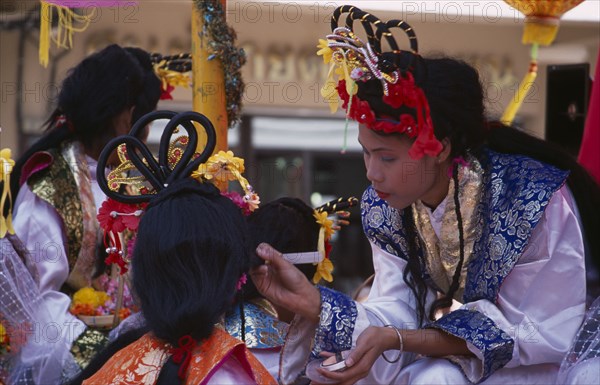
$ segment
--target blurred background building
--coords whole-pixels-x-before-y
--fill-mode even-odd
[[[336,6],[345,3],[328,1],[227,1],[227,22],[237,31],[237,43],[246,50],[247,60],[242,72],[246,85],[241,123],[228,131],[229,148],[245,159],[250,180],[265,202],[281,196],[297,196],[316,206],[336,196],[360,196],[367,185],[360,148],[356,140],[357,126],[351,122],[348,126],[348,150],[341,156],[346,122],[342,112],[331,115],[319,92],[326,76],[327,68],[315,53],[317,41],[330,31],[330,17]],[[0,147],[11,147],[16,158],[39,134],[42,124],[53,108],[59,85],[67,70],[88,54],[111,43],[141,47],[147,50],[164,54],[190,52],[192,0],[143,0],[117,7],[98,8],[89,29],[75,35],[71,51],[52,48],[48,68],[43,68],[38,62],[39,1],[0,0],[0,78],[1,92],[0,125],[2,130]],[[441,1],[365,1],[349,2],[386,19],[404,19],[416,30],[422,55],[458,56],[475,65],[481,72],[490,117],[498,118],[515,93],[529,63],[529,48],[521,44],[524,17],[502,1]],[[560,142],[576,153],[583,128],[589,94],[590,73],[594,73],[600,42],[600,1],[587,0],[562,17],[560,29],[553,45],[539,49],[539,75],[514,122],[532,134]],[[372,273],[370,250],[361,230],[359,209],[355,208],[351,219],[352,225],[337,234],[332,255],[336,268],[334,285],[348,292]],[[160,102],[159,108],[180,111],[192,109],[192,90],[180,88],[173,92],[173,100]],[[158,139],[151,133],[150,142]]]

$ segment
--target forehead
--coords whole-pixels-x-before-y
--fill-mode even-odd
[[[368,149],[387,150],[393,151],[406,150],[412,145],[412,140],[408,137],[401,134],[385,135],[379,134],[360,123],[359,128],[358,140],[362,146]]]

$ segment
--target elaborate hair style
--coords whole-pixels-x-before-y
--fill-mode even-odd
[[[212,173],[230,172],[243,180],[245,188],[251,188],[239,173],[240,158],[220,153],[211,157],[216,143],[216,135],[212,123],[203,115],[193,112],[156,111],[142,117],[134,126],[129,134],[112,139],[102,152],[98,161],[98,169],[104,169],[111,154],[116,150],[122,163],[107,176],[97,173],[99,185],[109,198],[117,202],[108,215],[116,220],[121,215],[130,215],[117,210],[128,211],[122,206],[144,208],[137,230],[136,243],[132,259],[132,274],[133,288],[138,298],[148,327],[156,337],[181,348],[181,340],[186,339],[198,342],[210,336],[214,327],[234,302],[240,277],[249,267],[249,246],[246,223],[240,207],[221,192],[212,182],[216,183],[217,175]],[[145,144],[136,137],[152,120],[170,119],[163,131],[156,159]],[[162,368],[157,384],[177,384],[187,368],[177,364],[172,355]],[[194,122],[204,129],[208,141],[201,153],[197,153],[198,135]],[[138,195],[126,195],[120,192],[123,184],[131,184],[140,187]],[[121,176],[135,169],[140,176]],[[187,132],[187,136],[180,136],[180,126]],[[108,224],[103,230],[113,231]]]
[[[372,15],[353,6],[341,6],[334,11],[331,23],[332,34],[327,35],[327,40],[320,43],[318,54],[323,55],[325,62],[331,62],[328,79],[321,93],[328,98],[332,111],[337,110],[338,98],[343,101],[342,108],[347,109],[347,117],[357,121],[375,132],[388,133],[401,133],[415,139],[408,153],[414,159],[418,159],[425,155],[436,156],[444,148],[434,134],[429,104],[422,87],[422,82],[427,72],[423,60],[418,53],[418,45],[415,31],[403,20],[392,20],[385,22]],[[401,29],[407,35],[410,45],[410,51],[401,50],[391,31],[395,28]],[[366,42],[356,35],[354,27],[354,22],[359,22],[368,37]],[[390,52],[382,52],[382,40],[386,41],[391,48]],[[339,27],[339,21],[345,13],[345,26]],[[336,73],[338,78],[334,79]]]
[[[147,52],[140,48],[134,47],[126,47],[125,50],[132,55],[136,57],[144,71],[144,74],[142,82],[142,91],[140,95],[136,100],[131,120],[132,124],[138,121],[143,116],[151,112],[155,109],[158,102],[161,96],[161,81],[156,73],[151,60],[151,55]]]
[[[134,254],[132,260],[133,285],[148,325],[157,337],[176,345],[180,337],[188,334],[198,341],[207,338],[211,333],[214,326],[233,302],[239,277],[248,268],[249,256],[245,223],[240,210],[232,201],[221,195],[218,189],[211,184],[202,184],[190,178],[174,181],[154,198],[148,206],[140,222]]]

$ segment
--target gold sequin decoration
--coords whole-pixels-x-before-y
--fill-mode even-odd
[[[75,340],[70,350],[73,356],[75,361],[82,369],[86,367],[97,353],[105,347],[108,343],[108,339],[107,335],[99,330],[88,328]]]

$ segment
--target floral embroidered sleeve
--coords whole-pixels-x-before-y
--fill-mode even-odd
[[[477,383],[484,380],[497,370],[505,366],[511,359],[514,346],[514,340],[488,317],[478,311],[461,309],[452,312],[425,327],[439,329],[466,341],[472,350],[477,351],[476,355],[482,364],[475,366],[479,368],[471,374],[466,368],[471,366],[470,359],[456,356],[446,358],[460,366],[470,381]]]
[[[355,302],[347,296],[343,294],[327,288],[319,286],[321,297],[321,306],[320,321],[315,334],[315,342],[312,354],[316,358],[321,351],[336,352],[350,349],[352,346],[352,337],[357,317],[357,307]]]

